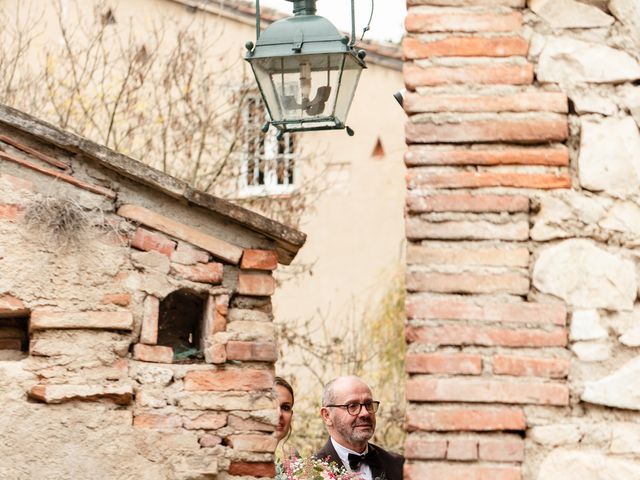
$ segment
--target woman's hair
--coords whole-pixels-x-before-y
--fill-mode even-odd
[[[276,375],[274,382],[274,386],[279,385],[283,387],[288,390],[291,395],[292,399],[292,406],[295,402],[294,397],[294,392],[292,387],[284,378],[277,376]]]

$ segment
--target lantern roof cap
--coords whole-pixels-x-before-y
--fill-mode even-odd
[[[290,17],[276,21],[263,31],[256,43],[255,49],[248,57],[256,58],[280,56],[287,56],[295,54],[335,53],[345,53],[352,52],[353,48],[349,43],[348,37],[340,33],[334,25],[324,17],[316,15],[303,15]]]

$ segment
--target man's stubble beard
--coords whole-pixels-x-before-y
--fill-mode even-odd
[[[372,418],[367,420],[357,419],[355,421],[342,423],[343,422],[335,422],[337,432],[344,438],[353,443],[368,442],[373,436],[375,429],[375,424]],[[365,426],[363,425],[369,426],[369,429],[365,430],[357,429],[356,426]]]

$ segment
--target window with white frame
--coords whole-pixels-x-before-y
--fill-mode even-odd
[[[295,164],[296,152],[295,137],[290,133],[286,133],[278,140],[276,128],[271,127],[267,133],[262,132],[261,128],[266,121],[266,112],[261,98],[256,94],[248,99],[244,110],[245,136],[241,183],[242,189],[246,195],[269,195],[289,193],[294,189],[296,178],[296,168]]]

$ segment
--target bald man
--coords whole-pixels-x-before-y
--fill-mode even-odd
[[[380,404],[373,399],[372,393],[367,384],[357,376],[338,377],[326,385],[323,391],[321,414],[330,438],[322,449],[314,455],[318,458],[326,459],[344,466],[348,470],[359,474],[363,480],[402,480],[404,457],[387,451],[369,442],[374,433],[376,425],[376,413]]]

